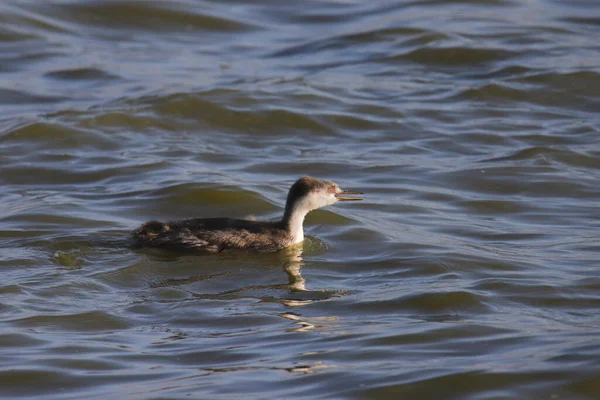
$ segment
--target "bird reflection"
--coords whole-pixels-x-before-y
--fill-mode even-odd
[[[301,276],[301,268],[303,264],[302,254],[303,250],[301,246],[297,246],[294,248],[290,248],[287,253],[288,258],[283,265],[283,269],[286,274],[288,278],[288,286],[290,290],[301,291],[306,291],[305,283],[305,279]]]
[[[195,298],[212,299],[256,298],[264,302],[278,302],[288,306],[302,306],[316,301],[328,299],[338,294],[336,291],[306,290],[306,282],[300,271],[304,263],[302,255],[303,251],[302,244],[298,244],[285,249],[277,253],[255,260],[272,262],[274,257],[276,262],[282,262],[282,268],[287,277],[287,283],[280,283],[268,285],[248,285],[229,290],[216,294],[207,294],[195,293],[180,287],[180,290],[184,290]],[[220,271],[222,272],[202,275],[196,275],[186,278],[165,278],[150,284],[154,288],[180,286],[197,283],[203,281],[232,274],[231,271]],[[286,293],[276,293],[284,289]]]
[[[213,300],[228,301],[242,299],[255,299],[260,303],[278,303],[288,308],[276,314],[290,323],[283,329],[287,332],[305,332],[313,330],[334,329],[339,325],[338,317],[330,315],[320,316],[300,314],[299,307],[325,300],[342,295],[345,291],[331,290],[311,290],[306,288],[306,281],[301,272],[305,263],[303,259],[303,246],[299,244],[274,254],[243,259],[247,267],[259,265],[261,271],[268,271],[268,280],[274,271],[268,267],[274,263],[281,265],[287,279],[287,283],[277,283],[266,285],[245,285],[240,287],[240,282],[246,281],[237,274],[239,270],[239,258],[227,259],[220,257],[218,265],[214,265],[213,272],[181,279],[163,279],[154,282],[151,286],[155,288],[168,287],[176,287],[180,291],[186,292],[190,297],[182,299],[160,299],[159,302],[165,302],[199,300]],[[213,286],[209,281],[217,280],[216,286],[224,283],[239,286],[236,288],[215,293],[199,293],[190,288],[195,286],[198,288],[205,287],[209,290]],[[289,372],[299,372],[310,373],[315,368],[325,368],[325,365],[296,366]],[[178,335],[171,335],[163,340],[176,340],[183,338]],[[168,270],[172,270],[172,258],[167,266]],[[249,268],[244,271],[252,273],[255,269]],[[292,312],[291,307],[296,308]]]
[[[237,293],[267,290],[279,290],[284,289],[289,291],[284,297],[280,297],[271,295],[256,296],[248,295],[242,297],[259,297],[264,301],[277,301],[287,305],[300,305],[309,303],[316,300],[302,294],[312,293],[306,289],[306,284],[305,280],[301,274],[301,269],[304,264],[302,256],[303,249],[301,243],[290,247],[278,253],[278,257],[283,261],[282,267],[287,277],[287,284],[257,285],[251,285],[221,293],[224,295],[229,295]]]
[[[292,312],[286,312],[278,314],[279,316],[288,320],[293,321],[295,326],[285,330],[291,332],[305,332],[316,329],[320,329],[325,327],[332,328],[338,325],[338,317],[334,316],[316,316],[310,317],[304,316],[298,313]]]

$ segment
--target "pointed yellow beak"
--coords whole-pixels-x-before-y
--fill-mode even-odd
[[[357,197],[350,197],[345,195],[357,195],[357,194],[361,195],[364,193],[355,191],[342,190],[340,193],[335,194],[335,196],[338,200],[343,201],[352,201],[363,200],[363,198]]]

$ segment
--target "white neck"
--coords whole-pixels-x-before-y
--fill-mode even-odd
[[[302,242],[304,240],[303,227],[303,223],[306,215],[313,209],[312,206],[313,206],[308,199],[303,199],[295,204],[291,210],[286,210],[286,214],[284,216],[283,221],[287,226],[292,238],[294,244]]]

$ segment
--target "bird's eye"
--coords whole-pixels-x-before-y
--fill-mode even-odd
[[[328,189],[329,193],[335,193],[335,188],[333,187],[331,187]]]

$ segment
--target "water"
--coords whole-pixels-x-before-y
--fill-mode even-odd
[[[600,7],[596,1],[327,1],[293,2],[205,1],[154,2],[148,1],[8,1],[0,5],[0,232],[0,396],[5,398],[68,399],[286,398],[421,399],[600,399],[600,239],[600,137]],[[146,220],[209,216],[275,218],[281,214],[289,184],[305,173],[336,181],[344,188],[365,191],[366,201],[333,206],[310,214],[306,222],[307,239],[302,248],[269,255],[238,254],[196,257],[130,251],[121,244],[128,232]]]

